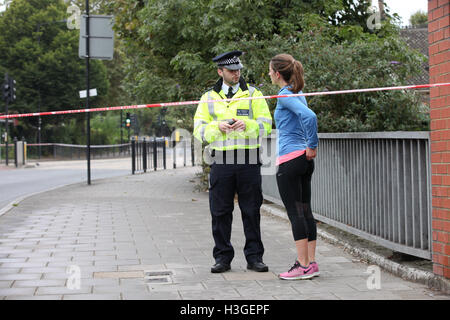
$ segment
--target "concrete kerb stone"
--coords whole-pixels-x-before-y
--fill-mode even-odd
[[[85,184],[85,182],[75,182],[73,183],[63,184],[40,191],[22,196],[19,197],[12,201],[8,204],[0,209],[0,217],[8,212],[21,202],[31,197],[47,192],[59,189],[63,187],[64,187],[81,184]],[[110,179],[110,177],[106,177],[106,178],[95,179],[95,181],[100,181]],[[171,168],[167,169],[164,170],[174,170]],[[126,175],[122,175],[125,176],[129,176],[127,173]],[[121,177],[119,176],[114,176],[117,177]]]
[[[73,183],[63,184],[40,191],[21,196],[17,198],[2,208],[0,208],[0,217],[8,212],[21,202],[27,199],[37,195],[55,190],[65,187],[74,185],[85,184],[85,182],[75,182]],[[100,181],[109,179],[111,178],[103,178],[99,179],[94,180],[96,181]]]
[[[62,185],[48,189],[34,193],[25,195],[18,198],[17,198],[2,208],[0,208],[0,217],[8,212],[21,202],[29,198],[42,193],[58,189],[59,188],[70,185],[71,184],[66,184],[68,185]]]
[[[377,265],[390,273],[403,279],[427,285],[431,289],[438,290],[446,294],[450,294],[450,281],[440,276],[434,274],[434,273],[403,265],[385,258],[365,248],[358,247],[334,236],[323,230],[322,231],[318,225],[317,233],[322,239],[332,244],[342,246],[345,251],[368,262],[368,263]],[[261,210],[266,213],[288,220],[286,211],[267,204],[263,204]]]

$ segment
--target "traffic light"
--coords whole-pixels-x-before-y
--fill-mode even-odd
[[[137,123],[137,119],[136,114],[131,114],[130,116],[131,120],[131,124],[134,128],[135,127]]]
[[[16,100],[16,90],[15,85],[16,87],[16,81],[7,74],[6,73],[4,82],[2,86],[2,99],[8,102],[12,102]]]
[[[125,124],[127,128],[130,128],[131,124],[131,122],[130,113],[126,113],[126,119]]]
[[[6,101],[6,100],[9,101],[10,93],[10,89],[9,78],[7,74],[6,74],[4,83],[2,85],[2,99]]]
[[[10,102],[12,102],[16,100],[16,82],[13,78],[9,78],[9,82],[10,98]]]

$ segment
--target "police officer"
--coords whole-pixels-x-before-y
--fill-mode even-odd
[[[264,247],[261,240],[260,223],[260,208],[262,204],[261,174],[259,156],[260,138],[270,134],[272,127],[272,118],[265,99],[215,101],[219,100],[263,96],[259,90],[247,84],[241,76],[241,70],[243,66],[239,58],[243,53],[240,51],[231,51],[215,57],[212,61],[217,63],[217,71],[220,77],[214,87],[203,95],[198,106],[194,119],[194,135],[197,139],[207,143],[210,149],[213,161],[211,165],[209,195],[210,208],[212,219],[212,232],[215,243],[213,254],[215,262],[211,269],[211,273],[220,273],[230,270],[230,265],[234,255],[234,250],[230,241],[234,206],[234,197],[237,192],[239,206],[241,210],[245,236],[244,252],[247,262],[247,268],[259,272],[268,272],[268,267],[263,262]]]

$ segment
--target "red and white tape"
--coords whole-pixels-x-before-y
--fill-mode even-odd
[[[20,118],[41,116],[83,113],[93,112],[110,111],[134,109],[138,109],[158,107],[180,106],[187,105],[195,105],[201,103],[228,101],[226,102],[233,101],[257,99],[268,99],[288,97],[299,96],[309,96],[330,95],[354,93],[379,91],[400,90],[405,90],[429,88],[446,86],[450,86],[450,83],[437,83],[435,84],[414,85],[391,87],[370,88],[362,89],[343,90],[337,91],[327,91],[307,93],[284,95],[276,95],[252,97],[229,99],[212,100],[202,101],[191,101],[173,102],[138,105],[108,107],[85,109],[69,110],[33,113],[4,115],[0,115],[0,119]]]

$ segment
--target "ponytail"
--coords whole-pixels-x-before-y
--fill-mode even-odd
[[[294,93],[298,93],[300,91],[304,88],[304,74],[303,67],[300,61],[295,60],[293,64],[293,71],[291,77],[290,82],[292,86],[292,90]]]
[[[300,61],[295,60],[291,55],[287,54],[279,54],[272,58],[270,63],[273,70],[280,73],[283,78],[292,88],[292,93],[297,93],[304,88],[304,72],[303,67]]]

